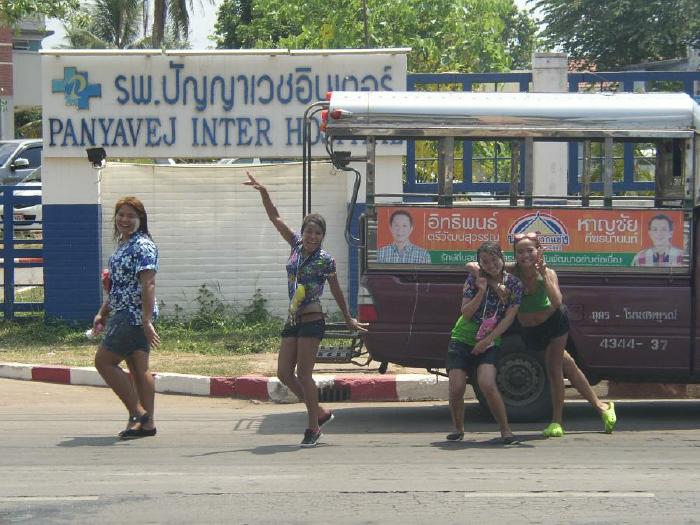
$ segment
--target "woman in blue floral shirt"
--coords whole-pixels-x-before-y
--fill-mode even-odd
[[[100,374],[127,408],[130,415],[126,429],[118,434],[121,439],[155,436],[154,406],[155,382],[149,370],[149,348],[159,346],[160,340],[153,325],[158,312],[155,294],[155,277],[158,266],[158,250],[149,233],[145,208],[137,197],[124,197],[116,203],[114,217],[114,237],[119,245],[109,260],[109,275],[111,283],[109,292],[93,321],[93,333],[100,332],[106,321],[105,336],[98,349],[95,358],[95,365]],[[119,365],[125,360],[134,380],[135,390],[129,377]]]
[[[265,187],[248,174],[249,180],[243,183],[259,191],[268,217],[280,234],[291,245],[291,252],[286,265],[290,303],[289,315],[282,332],[282,341],[278,358],[277,376],[296,396],[307,404],[308,424],[300,447],[314,447],[321,436],[320,427],[333,419],[332,411],[319,406],[317,388],[312,376],[317,352],[325,331],[325,323],[320,301],[326,280],[349,329],[353,331],[366,331],[366,323],[361,323],[351,317],[337,278],[334,258],[320,247],[326,232],[325,220],[319,214],[309,214],[304,218],[301,228],[301,234],[297,234],[282,220]]]

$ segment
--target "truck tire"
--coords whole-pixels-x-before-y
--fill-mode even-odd
[[[551,415],[551,396],[544,361],[543,354],[539,352],[528,351],[519,336],[514,334],[503,337],[499,358],[497,364],[497,383],[505,404],[510,422],[529,422],[547,420]],[[472,385],[482,408],[487,414],[491,414],[486,400],[479,388],[475,376],[472,380]]]

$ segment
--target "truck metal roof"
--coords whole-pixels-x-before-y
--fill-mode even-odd
[[[700,130],[700,108],[691,97],[684,93],[488,93],[479,92],[333,92],[330,101],[329,116],[326,132],[329,136],[385,136],[418,137],[438,136],[523,137],[527,136],[556,138],[597,137],[687,137]],[[342,118],[332,119],[333,110],[341,110]]]

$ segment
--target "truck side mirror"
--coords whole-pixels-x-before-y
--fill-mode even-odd
[[[350,163],[351,159],[351,151],[334,151],[331,156],[331,160],[334,166],[339,169],[345,168]]]
[[[10,165],[10,169],[14,171],[14,170],[19,169],[25,169],[29,167],[29,161],[25,158],[18,158]]]

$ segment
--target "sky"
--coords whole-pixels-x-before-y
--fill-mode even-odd
[[[218,7],[222,2],[222,0],[200,0],[202,1],[194,0],[194,13],[191,13],[190,20],[191,20],[190,41],[192,49],[207,49],[216,47],[207,37],[212,33],[216,19],[216,14]],[[64,32],[61,23],[53,18],[47,21],[47,29],[54,31],[55,34],[43,40],[42,44],[44,48],[54,48],[60,46],[63,42]],[[516,5],[521,9],[526,8],[528,0],[515,0]]]

